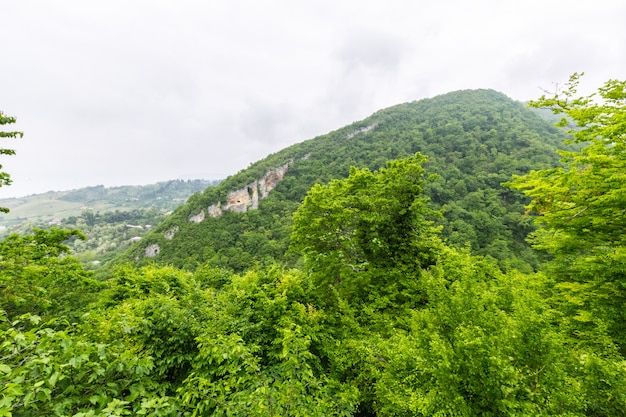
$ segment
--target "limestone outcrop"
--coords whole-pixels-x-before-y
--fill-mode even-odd
[[[284,177],[289,167],[289,163],[268,171],[262,178],[240,189],[230,192],[227,196],[225,203],[219,202],[208,207],[206,211],[210,217],[218,217],[225,211],[231,211],[240,213],[244,213],[249,209],[253,210],[258,208],[259,200],[266,198],[270,193]],[[204,211],[190,218],[190,221],[199,222],[204,219]]]
[[[160,248],[158,244],[153,244],[145,248],[145,257],[154,257],[158,255],[160,251]]]
[[[379,123],[374,123],[372,124],[367,126],[356,130],[346,135],[346,139],[350,139],[357,135],[361,133],[366,133],[370,131],[375,128],[378,124]]]
[[[198,223],[204,220],[205,216],[204,210],[201,210],[198,214],[191,216],[189,219],[190,222]]]
[[[179,230],[179,228],[178,226],[174,226],[166,232],[164,234],[165,239],[172,240],[175,235]]]
[[[218,202],[192,215],[188,218],[189,222],[198,223],[202,222],[208,216],[215,218],[220,216],[226,211],[244,213],[248,210],[258,209],[259,201],[266,198],[269,194],[283,179],[289,168],[291,161],[279,167],[267,171],[263,177],[251,183],[240,189],[229,192],[226,197],[226,201],[222,202]],[[150,258],[156,257],[160,253],[161,247],[157,244],[152,244],[145,248],[144,256]],[[165,239],[172,240],[179,230],[179,226],[175,226],[167,230],[163,235]]]

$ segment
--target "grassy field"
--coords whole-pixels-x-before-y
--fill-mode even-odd
[[[115,208],[110,205],[105,203],[95,206],[90,207],[78,202],[74,202],[62,200],[63,192],[50,192],[44,194],[34,195],[22,198],[0,199],[0,206],[9,208],[11,212],[0,215],[0,226],[9,227],[26,221],[43,222],[51,222],[64,218],[81,214],[84,210],[91,209],[97,211],[101,210],[107,211]]]

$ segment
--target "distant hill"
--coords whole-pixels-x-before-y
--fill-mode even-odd
[[[292,214],[312,185],[348,176],[350,166],[378,169],[391,159],[403,158],[420,151],[430,158],[425,167],[428,173],[437,174],[425,191],[433,206],[444,213],[438,221],[443,228],[442,235],[447,243],[456,246],[469,246],[473,252],[497,259],[502,267],[532,268],[538,264],[537,254],[529,249],[524,239],[532,227],[532,221],[523,215],[523,197],[500,185],[513,175],[557,165],[560,159],[555,150],[562,147],[566,136],[535,112],[493,90],[464,90],[384,109],[363,120],[329,133],[289,147],[255,163],[216,186],[194,195],[171,215],[113,262],[123,262],[171,264],[192,269],[204,263],[240,271],[269,258],[295,262],[297,255],[288,251]]]
[[[8,207],[12,211],[0,214],[0,237],[13,233],[25,234],[34,227],[43,228],[54,226],[65,228],[77,228],[83,231],[88,238],[84,241],[74,241],[69,243],[76,255],[83,260],[94,261],[105,260],[115,252],[142,236],[154,225],[158,224],[177,207],[185,203],[191,194],[204,190],[208,187],[218,184],[219,180],[172,180],[149,185],[108,187],[100,185],[67,191],[50,192],[18,198],[0,199],[0,207]]]
[[[0,199],[0,206],[9,208],[11,212],[0,215],[0,227],[9,228],[27,221],[36,223],[57,221],[67,217],[80,215],[84,210],[90,210],[96,212],[102,212],[118,210],[125,211],[147,208],[154,208],[160,210],[172,210],[185,202],[190,195],[198,191],[202,191],[208,187],[220,183],[215,180],[171,180],[148,185],[107,187],[100,185],[65,191],[52,191],[45,193],[29,195],[25,197]]]

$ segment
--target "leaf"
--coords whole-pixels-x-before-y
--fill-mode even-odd
[[[57,371],[53,373],[48,380],[49,385],[53,387],[55,386],[57,381],[58,381],[60,375],[61,374]]]

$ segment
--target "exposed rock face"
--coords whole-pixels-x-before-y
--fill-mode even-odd
[[[209,206],[207,210],[209,215],[214,218],[217,217],[219,217],[222,213],[221,204],[219,201],[217,204]]]
[[[242,213],[247,211],[248,207],[252,207],[256,203],[257,205],[258,203],[257,181],[246,187],[235,191],[230,192],[227,197],[227,201],[225,206],[225,210],[228,210]],[[251,189],[255,191],[252,192],[252,197],[250,194]],[[255,202],[254,199],[255,195],[257,197]]]
[[[250,209],[257,209],[260,199],[265,199],[283,178],[289,167],[289,163],[284,165],[269,171],[260,179],[238,190],[232,191],[228,194],[225,204],[219,202],[207,208],[207,213],[212,217],[218,217],[225,211],[230,211],[244,213]],[[191,221],[198,222],[202,221],[205,217],[199,218],[200,214],[204,215],[204,210],[201,213],[189,219]]]
[[[178,226],[174,226],[166,232],[164,233],[164,237],[169,240],[172,240],[175,235],[179,230],[179,228]]]
[[[160,248],[158,244],[154,244],[147,247],[146,246],[145,252],[145,256],[151,258],[157,256],[160,251]]]
[[[230,211],[240,213],[244,213],[250,210],[258,209],[260,200],[267,198],[270,192],[276,188],[279,183],[283,180],[293,162],[293,160],[283,165],[267,171],[261,178],[247,185],[240,189],[229,192],[226,197],[226,201],[220,201],[203,209],[188,218],[188,222],[201,223],[208,216],[214,218],[218,218],[226,211]],[[153,258],[159,255],[161,249],[158,244],[153,244],[145,248],[144,257]],[[175,236],[179,231],[179,227],[175,226],[164,232],[164,238],[168,240],[173,240]],[[366,127],[359,129],[348,135],[348,137],[352,137],[358,134],[367,132],[375,128],[377,124],[373,124]],[[299,159],[304,160],[309,158],[312,154],[306,154]],[[142,255],[137,255],[136,260]],[[149,229],[152,226],[144,226]],[[130,224],[129,227],[135,227]]]
[[[270,191],[272,191],[283,178],[289,167],[289,163],[284,165],[267,172],[263,178],[259,182],[259,187],[261,194],[261,199],[266,198]]]
[[[373,129],[377,126],[378,123],[374,123],[370,125],[360,129],[358,129],[353,132],[346,135],[346,139],[349,139],[361,133],[365,133]]]
[[[205,219],[205,213],[203,209],[202,211],[197,214],[190,217],[189,220],[191,222],[198,223]]]
[[[244,213],[248,210],[258,209],[259,200],[266,198],[284,177],[289,168],[290,162],[268,171],[262,178],[238,190],[232,191],[227,195],[226,202],[219,202],[204,209],[196,214],[189,217],[189,222],[200,223],[205,219],[206,214],[214,218],[219,217],[225,211],[231,211],[240,213]],[[154,244],[146,247],[144,256],[150,258],[155,257],[160,253],[160,248],[158,244]],[[171,241],[179,230],[179,227],[175,226],[164,233],[164,237]]]

